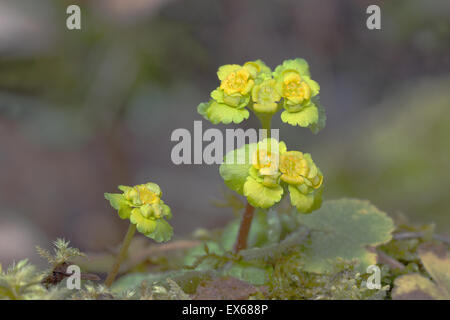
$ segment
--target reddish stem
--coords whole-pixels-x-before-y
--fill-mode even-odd
[[[247,246],[247,242],[248,236],[253,218],[255,208],[249,204],[247,203],[245,211],[242,218],[236,243],[234,249],[235,253],[237,253],[241,250],[246,248]]]

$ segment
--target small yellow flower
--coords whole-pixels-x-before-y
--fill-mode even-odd
[[[253,86],[254,82],[251,78],[248,70],[244,68],[240,68],[236,70],[231,72],[227,76],[221,83],[220,88],[228,95],[238,94],[245,95],[250,91]]]
[[[276,112],[278,107],[278,102],[281,98],[281,97],[276,88],[277,83],[275,79],[271,78],[267,78],[260,82],[257,82],[253,88],[252,93],[252,100],[255,102],[253,107],[256,112],[263,113],[267,113],[272,114]]]
[[[288,151],[280,156],[280,164],[281,180],[289,184],[296,185],[305,184],[310,187],[316,189],[320,187],[323,181],[323,177],[313,162],[308,160],[302,152],[296,151]]]
[[[308,165],[306,159],[303,158],[303,153],[296,151],[289,151],[282,155],[280,162],[281,179],[285,182],[291,184],[300,184],[304,182],[304,178],[303,177],[307,174],[308,170]]]
[[[302,80],[301,76],[295,72],[290,72],[284,76],[282,84],[282,93],[281,91],[282,96],[286,98],[293,104],[301,104],[302,102],[311,98],[311,90],[309,86],[306,82]]]
[[[144,185],[145,184],[135,186],[127,189],[124,193],[126,200],[130,201],[136,205],[145,205],[156,204],[160,202],[160,198],[162,194],[160,188],[155,184],[149,183]]]
[[[279,158],[278,153],[271,152],[265,149],[258,149],[253,153],[252,161],[253,167],[258,170],[260,175],[269,176],[274,175],[278,173]]]

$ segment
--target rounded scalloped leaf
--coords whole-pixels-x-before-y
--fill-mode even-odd
[[[115,209],[118,210],[124,201],[126,201],[123,196],[122,194],[110,193],[104,193],[104,195],[105,199],[109,201],[111,206]]]
[[[243,195],[243,188],[247,178],[249,175],[249,170],[251,167],[251,159],[250,148],[255,144],[247,144],[242,147],[229,152],[225,157],[223,163],[219,168],[219,172],[225,183],[230,189],[235,191],[239,194]]]
[[[130,218],[131,223],[135,224],[137,228],[137,229],[140,233],[147,234],[153,232],[156,226],[156,220],[154,219],[145,218],[142,214],[140,209],[135,207],[132,211]]]
[[[303,246],[302,261],[305,271],[311,272],[324,273],[332,270],[333,263],[338,257],[347,260],[359,260],[358,270],[365,273],[367,266],[376,263],[376,255],[370,252],[365,248],[368,246],[376,246],[390,241],[394,225],[392,219],[367,201],[352,199],[343,199],[339,200],[326,201],[319,210],[310,215],[299,215],[298,218],[300,223],[311,230],[311,241]]]
[[[289,191],[291,204],[296,207],[299,212],[304,213],[310,213],[315,203],[315,199],[314,194],[311,193],[306,195],[300,192],[295,186],[289,185],[288,187]]]
[[[318,123],[319,119],[319,113],[318,109],[314,103],[310,102],[310,104],[306,105],[301,111],[295,112],[290,112],[286,110],[282,112],[281,116],[281,120],[285,123],[287,123],[293,126],[297,126],[306,127],[311,126]]]
[[[249,111],[246,109],[239,109],[231,107],[225,104],[218,103],[214,101],[212,101],[207,109],[201,111],[206,113],[206,118],[214,124],[222,123],[226,124],[233,123],[237,124],[241,122],[249,117]]]
[[[298,72],[301,76],[310,76],[309,67],[309,66],[306,60],[300,58],[296,58],[296,59],[285,60],[282,65],[279,66],[273,71],[274,77],[279,77],[284,71],[289,70],[294,70]]]
[[[244,196],[247,197],[247,201],[253,206],[258,208],[262,208],[264,209],[269,208],[280,201],[284,192],[283,188],[279,185],[272,187],[267,187],[262,184],[258,182],[252,177],[248,177],[244,185],[243,192],[244,190]]]
[[[132,208],[131,208],[126,200],[122,194],[109,193],[105,193],[104,195],[105,199],[109,201],[111,206],[115,209],[118,210],[118,214],[121,219],[127,219],[130,217]]]
[[[153,231],[149,233],[147,233],[144,235],[158,242],[164,242],[168,241],[172,238],[173,234],[173,229],[168,222],[163,219],[158,219],[154,221],[156,221],[156,225]]]

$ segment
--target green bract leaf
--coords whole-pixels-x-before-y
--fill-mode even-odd
[[[282,73],[288,70],[294,70],[298,72],[302,76],[310,76],[309,67],[308,62],[307,64],[306,60],[299,58],[295,58],[297,59],[285,60],[282,65],[278,66],[274,71],[273,73],[276,78],[281,76]]]
[[[252,148],[255,144],[248,145],[248,144],[240,148],[229,152],[225,157],[223,163],[219,169],[220,174],[224,181],[227,186],[231,189],[242,195],[243,193],[243,187],[246,180],[249,174],[249,170],[251,166],[251,156],[250,152]]]
[[[295,186],[291,185],[288,186],[288,187],[290,195],[290,198],[292,205],[296,207],[298,211],[302,212],[303,213],[307,213],[311,212],[311,208],[313,207],[314,201],[314,196],[311,192],[311,194],[304,194],[299,191]]]
[[[154,219],[148,219],[143,216],[140,209],[136,208],[132,210],[132,213],[130,217],[130,221],[137,226],[137,230],[145,235],[149,234],[149,233],[153,232],[156,227],[156,220]]]
[[[310,215],[299,215],[299,222],[311,230],[311,236],[310,243],[305,245],[302,256],[305,271],[323,273],[331,271],[333,262],[338,258],[342,258],[349,261],[355,259],[359,260],[359,270],[364,273],[368,265],[376,264],[376,255],[367,250],[365,246],[374,246],[385,243],[391,239],[391,233],[394,229],[394,225],[392,219],[367,201],[363,201],[354,199],[342,199],[340,200],[328,201],[323,204],[321,208]]]
[[[126,200],[122,194],[105,193],[104,195],[106,199],[110,202],[111,206],[115,209],[118,210],[119,217],[122,219],[128,219],[130,216],[131,212],[131,208]]]
[[[165,242],[171,239],[173,235],[173,229],[169,224],[168,222],[162,219],[157,219],[155,229],[151,232],[145,235],[150,238],[153,239],[157,242]]]
[[[450,300],[450,258],[446,249],[443,245],[437,246],[430,244],[424,244],[419,247],[418,253],[422,263],[429,274],[433,278],[434,282],[419,274],[409,274],[401,276],[395,280],[395,286],[392,295],[393,299],[399,300],[434,299]]]
[[[215,124],[221,123],[228,124],[233,122],[237,124],[241,122],[249,117],[249,111],[245,109],[240,109],[228,106],[229,105],[219,103],[214,101],[212,101],[206,111],[206,116],[208,120]]]
[[[296,186],[290,185],[288,187],[290,196],[291,204],[296,207],[298,212],[305,213],[310,213],[320,208],[322,204],[322,197],[323,185],[318,190],[314,190],[306,194],[302,193]]]
[[[244,196],[246,196],[249,203],[253,206],[259,208],[268,208],[272,206],[280,201],[284,192],[282,186],[278,185],[271,187],[267,187],[257,181],[253,177],[248,177],[244,185]]]
[[[306,105],[301,107],[300,111],[295,112],[291,112],[287,110],[283,111],[281,115],[282,121],[291,125],[296,126],[306,127],[314,125],[318,123],[319,119],[319,113],[318,109],[314,103],[310,101],[310,103]]]
[[[104,196],[110,203],[110,204],[114,209],[119,210],[122,203],[126,201],[123,196],[122,194],[109,193],[105,193]]]

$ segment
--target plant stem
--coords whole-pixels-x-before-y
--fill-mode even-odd
[[[247,240],[251,225],[254,214],[254,212],[255,208],[249,204],[247,203],[245,211],[242,218],[240,226],[236,243],[234,249],[235,253],[237,253],[241,250],[246,248],[247,246]]]
[[[271,114],[257,114],[257,116],[260,121],[262,129],[265,129],[267,133],[267,138],[270,138],[271,136],[271,120],[273,115]]]
[[[247,241],[254,214],[255,208],[248,203],[247,203],[245,211],[243,215],[239,229],[237,240],[234,247],[234,252],[237,253],[242,249],[246,249],[247,245]],[[267,114],[255,113],[261,123],[261,127],[266,130],[267,138],[271,138],[271,121],[273,114]]]
[[[114,281],[119,271],[121,263],[122,263],[125,258],[127,254],[127,252],[136,230],[136,225],[131,223],[130,224],[130,225],[122,243],[120,250],[117,256],[112,268],[107,277],[105,281],[105,286],[110,287]]]

